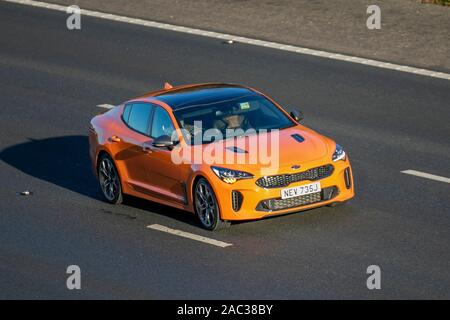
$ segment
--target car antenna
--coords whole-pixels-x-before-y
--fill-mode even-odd
[[[167,90],[174,88],[173,87],[170,83],[166,82],[164,84],[164,89]]]

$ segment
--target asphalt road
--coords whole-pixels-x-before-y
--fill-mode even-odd
[[[227,45],[216,40],[84,17],[81,31],[67,31],[64,13],[0,2],[0,137],[1,145],[0,180],[0,298],[92,298],[201,299],[402,298],[450,298],[450,184],[400,173],[409,168],[450,178],[450,82],[426,77],[239,44]],[[178,84],[215,81],[244,83],[269,93],[284,106],[298,106],[304,111],[307,125],[336,139],[350,155],[354,169],[357,196],[343,207],[317,209],[265,220],[235,224],[229,229],[214,233],[202,230],[193,215],[138,199],[129,199],[125,205],[113,206],[104,203],[89,167],[87,133],[88,121],[99,110],[95,106],[102,103],[118,103],[144,92],[161,87],[165,80]],[[145,228],[154,223],[232,243],[231,247],[221,248]],[[82,289],[71,291],[66,288],[66,267],[73,264],[80,265],[82,272]],[[368,290],[366,268],[374,263],[382,269],[382,290]],[[31,197],[18,195],[23,190],[32,190]]]
[[[69,6],[75,4],[82,8],[190,27],[272,41],[287,44],[385,61],[450,73],[450,61],[449,57],[450,47],[450,10],[443,6],[423,3],[419,0],[343,0],[339,1],[321,0],[283,0],[279,1],[261,0],[197,0],[193,1],[173,0],[141,0],[137,1],[121,0],[47,0],[45,1]],[[381,30],[369,30],[366,25],[368,5],[379,5],[381,12]]]

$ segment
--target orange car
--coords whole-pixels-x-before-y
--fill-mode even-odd
[[[297,110],[288,113],[269,97],[252,88],[231,84],[210,83],[173,87],[167,83],[163,90],[152,92],[126,102],[92,119],[89,128],[90,157],[103,194],[109,203],[120,204],[124,193],[185,210],[197,214],[204,229],[213,230],[229,225],[230,221],[256,219],[345,202],[354,196],[352,169],[348,157],[340,145],[301,124],[302,114]]]

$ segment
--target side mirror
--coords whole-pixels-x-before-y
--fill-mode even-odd
[[[170,150],[172,150],[174,145],[173,141],[170,139],[172,138],[167,135],[162,135],[154,140],[152,144],[153,144],[154,147],[163,148],[167,148]]]
[[[295,109],[290,112],[290,116],[297,122],[299,122],[303,120],[304,118],[302,111],[298,110],[299,109]]]

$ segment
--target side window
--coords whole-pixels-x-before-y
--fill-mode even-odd
[[[128,125],[133,129],[141,133],[148,135],[148,125],[152,110],[152,105],[144,103],[134,103],[131,109],[128,121]]]
[[[173,132],[175,129],[173,125],[172,121],[169,115],[164,109],[160,107],[156,107],[153,118],[151,133],[152,138],[157,138],[163,135],[167,135],[171,137]]]
[[[122,116],[124,121],[128,124],[129,117],[131,110],[132,106],[133,105],[129,104],[124,107],[123,115]]]

